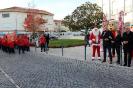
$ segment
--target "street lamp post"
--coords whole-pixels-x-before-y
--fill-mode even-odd
[[[124,13],[125,15],[125,0],[124,1]],[[123,17],[123,23],[124,21],[124,16]]]
[[[85,61],[86,59],[86,53],[87,41],[87,29],[85,29],[85,40],[84,38],[85,44]]]
[[[132,11],[132,26],[133,24],[133,0],[132,1],[132,7],[131,5]]]
[[[109,21],[111,18],[111,1],[109,0]]]
[[[18,28],[17,22],[18,24],[17,19],[17,13],[16,13],[15,24],[16,22],[16,27],[15,31],[17,34],[17,26]]]
[[[102,1],[102,13],[103,11],[103,0]]]

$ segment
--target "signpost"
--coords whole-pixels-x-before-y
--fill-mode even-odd
[[[123,20],[122,17],[123,15],[124,17],[124,12],[122,10],[119,14],[119,19],[118,26],[120,33],[121,31],[121,35],[122,37],[124,26],[124,20],[123,22],[124,18],[123,16]],[[122,44],[120,47],[120,64],[122,67]]]
[[[87,41],[87,35],[88,29],[85,29],[85,40],[84,38],[85,44],[85,55],[84,53],[85,57],[85,61],[86,59],[86,53]]]

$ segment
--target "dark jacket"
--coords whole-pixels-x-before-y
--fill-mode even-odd
[[[123,35],[123,41],[128,41],[128,43],[127,44],[123,44],[123,48],[129,50],[133,50],[133,44],[132,46],[133,42],[133,32],[130,31],[129,33],[124,32]]]
[[[49,39],[49,34],[47,34],[46,37],[46,42],[49,43],[50,37]]]
[[[111,44],[111,41],[114,41],[113,35],[111,31],[107,30],[106,30],[102,32],[103,45],[104,46],[111,46],[112,42]]]
[[[115,39],[115,46],[118,47],[120,46],[122,42],[122,38],[120,34],[119,34],[115,37],[114,41]]]

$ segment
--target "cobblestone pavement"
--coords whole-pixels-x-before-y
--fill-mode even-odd
[[[84,46],[79,46],[77,47],[63,48],[63,57],[66,57],[79,60],[84,60],[84,55],[85,57],[84,51],[85,53]],[[46,53],[48,54],[58,56],[62,56],[62,48],[50,48],[48,52]],[[88,61],[91,60],[91,48],[87,46],[86,51],[86,56]],[[40,52],[41,54],[40,49],[41,48],[37,48],[36,51],[37,52],[39,53]],[[31,48],[32,51],[35,51],[35,48]]]
[[[63,48],[63,57],[65,57],[78,60],[85,60],[85,50],[84,46],[79,46],[77,47]],[[62,49],[60,48],[50,48],[48,52],[46,53],[48,54],[58,56],[62,56]],[[91,58],[92,54],[92,48],[87,46],[86,51],[86,60],[90,62],[92,61],[92,56]],[[116,65],[118,65],[116,63],[117,59],[115,56],[113,59],[113,64]],[[43,53],[41,52],[40,52],[40,48],[37,48],[36,51],[38,53]],[[101,49],[101,61],[103,58],[103,53]],[[32,51],[35,51],[35,48],[31,48]],[[97,57],[95,58],[96,60],[94,61],[99,62],[97,59]],[[124,64],[124,58],[122,61],[122,64]],[[107,58],[107,61],[109,61],[109,58]]]
[[[24,54],[18,55],[20,54],[11,54],[11,55],[4,53],[0,51],[0,68],[1,66],[0,73],[0,88],[133,88],[133,68],[124,67],[106,64],[107,63],[103,64],[96,62],[92,62],[80,60],[66,58],[59,56],[49,55],[44,53],[40,53],[30,52]]]

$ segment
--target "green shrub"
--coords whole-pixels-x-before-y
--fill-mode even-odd
[[[60,48],[61,46],[65,47],[69,47],[80,46],[84,45],[84,40],[74,39],[61,39],[57,40],[50,40],[49,45],[50,48]]]

